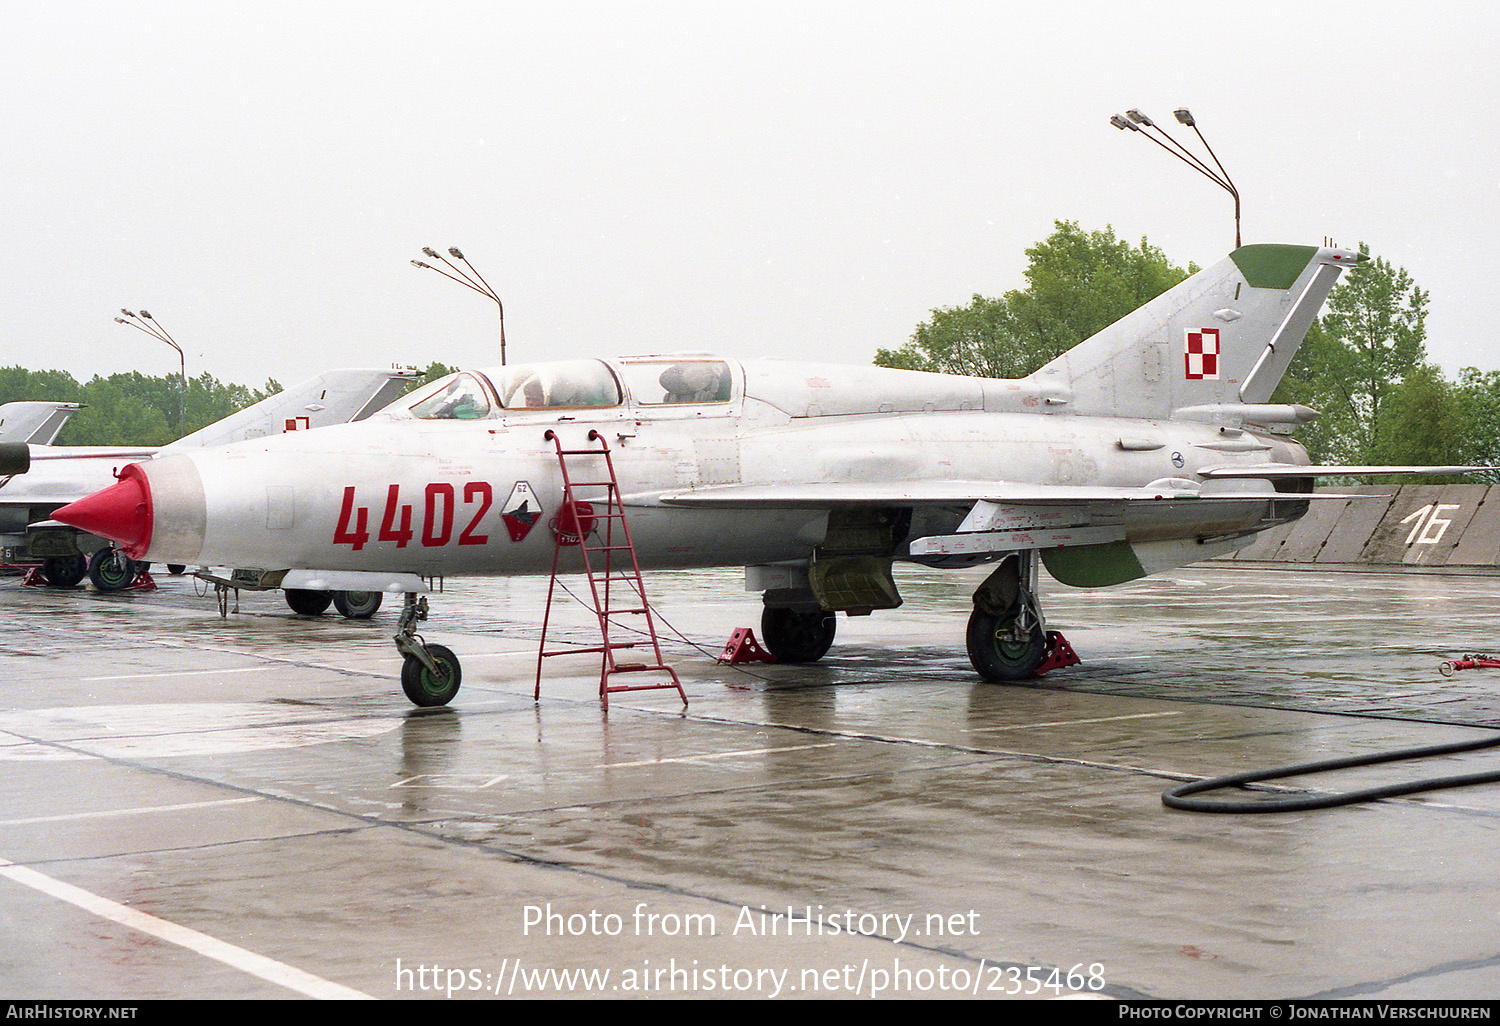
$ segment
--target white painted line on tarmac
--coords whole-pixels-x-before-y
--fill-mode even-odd
[[[1067,726],[1151,718],[1174,717],[1185,715],[1179,711],[1157,712],[1045,722],[1032,722],[974,729],[973,733],[984,733],[1017,730],[1025,730],[1050,727]]]
[[[213,674],[222,674],[244,672],[261,672],[267,669],[267,664],[246,667],[172,671],[139,674],[89,677],[79,678],[82,682],[98,682],[151,679],[167,677]]]
[[[66,902],[100,917],[158,938],[309,997],[324,999],[373,999],[371,995],[341,985],[186,927],[152,916],[0,858],[0,875],[39,892]]]
[[[817,744],[735,751],[687,756],[660,758],[630,762],[597,764],[595,768],[612,769],[673,764],[674,763],[696,763],[719,759],[826,748],[837,746],[843,742],[830,742]]]
[[[177,812],[263,801],[262,797],[253,796],[239,798],[161,806],[135,808],[5,820],[0,820],[0,826],[11,826],[66,822],[80,820],[95,819],[167,812]]]

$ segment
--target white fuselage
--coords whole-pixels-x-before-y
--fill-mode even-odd
[[[955,531],[989,482],[1132,489],[1166,479],[1192,479],[1199,468],[1236,461],[1305,460],[1298,445],[1285,439],[1227,431],[1211,424],[1069,415],[1015,383],[885,370],[768,363],[734,368],[735,386],[728,402],[645,405],[629,400],[608,408],[502,409],[483,419],[455,420],[386,416],[311,433],[161,457],[149,465],[155,525],[143,558],[192,564],[396,572],[429,575],[543,573],[552,567],[555,541],[547,523],[563,502],[562,477],[550,430],[569,448],[584,448],[592,431],[608,442],[641,565],[664,567],[766,564],[803,561],[824,541],[830,510],[842,505],[913,510],[909,538]],[[1266,525],[1266,501],[1202,504],[1188,500],[1143,506],[1099,505],[1094,521],[1119,526],[1133,542],[1243,533]],[[603,472],[585,473],[592,456],[570,460],[573,479],[600,480]],[[578,488],[577,497],[603,505],[605,488]],[[840,389],[826,388],[829,375],[843,376]]]

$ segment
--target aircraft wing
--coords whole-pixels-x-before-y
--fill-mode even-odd
[[[1203,477],[1216,480],[1237,479],[1281,479],[1339,476],[1445,475],[1456,475],[1494,470],[1498,468],[1479,466],[1418,466],[1302,465],[1273,463],[1253,465],[1230,465],[1206,468],[1200,471]]]
[[[877,506],[960,505],[983,501],[1008,504],[1049,505],[1109,504],[1174,500],[1206,501],[1237,500],[1347,498],[1352,496],[1277,492],[1268,488],[1242,485],[1201,489],[1186,479],[1170,479],[1143,487],[1117,487],[1058,485],[1011,482],[948,480],[896,482],[845,482],[802,484],[768,484],[712,486],[663,494],[624,496],[626,504],[639,505],[651,502],[690,508],[824,508],[840,506]]]

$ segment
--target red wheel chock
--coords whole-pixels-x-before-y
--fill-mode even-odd
[[[1046,631],[1047,649],[1042,661],[1034,672],[1033,676],[1040,676],[1054,669],[1079,664],[1081,661],[1071,646],[1059,631]]]
[[[737,628],[733,631],[717,661],[732,664],[753,661],[769,663],[776,663],[775,657],[759,645],[751,628]]]

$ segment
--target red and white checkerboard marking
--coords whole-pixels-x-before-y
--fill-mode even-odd
[[[1219,330],[1213,327],[1197,330],[1187,330],[1185,349],[1185,377],[1189,380],[1218,379],[1220,343]]]

